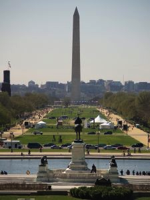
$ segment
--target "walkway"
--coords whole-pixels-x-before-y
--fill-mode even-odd
[[[128,135],[142,143],[148,147],[149,146],[148,143],[148,134],[142,130],[138,128],[134,127],[133,126],[132,124],[128,123],[127,123],[129,127],[129,130],[126,132],[124,133],[128,134]],[[116,125],[117,125],[117,120],[122,120],[124,122],[125,120],[121,117],[113,113],[108,111],[109,110],[103,109],[99,109],[99,111],[105,115],[108,119]]]
[[[50,112],[53,110],[51,109],[43,109],[45,110],[36,111],[34,115],[29,118],[25,120],[24,121],[24,122],[27,121],[31,123],[35,124],[42,120],[44,117],[45,116]],[[16,137],[25,133],[28,129],[27,130],[24,126],[20,126],[18,123],[15,127],[13,127],[8,131],[4,132],[2,137],[10,139],[10,134],[12,131],[15,137]]]
[[[31,155],[28,155],[27,151],[26,153],[25,151],[23,156],[21,156],[21,152],[0,152],[0,159],[40,159],[41,157],[45,155],[49,158],[58,159],[71,159],[72,154],[68,152],[31,152]],[[93,152],[88,155],[86,153],[85,158],[87,159],[91,159],[89,158],[96,159],[110,159],[113,154],[116,158],[117,159],[141,159],[145,160],[146,159],[150,159],[150,152],[148,153],[132,153],[131,156],[123,156],[123,155],[120,151],[120,153],[113,151],[114,152],[97,153],[99,152],[93,153]]]

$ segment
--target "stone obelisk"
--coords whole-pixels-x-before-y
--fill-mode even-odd
[[[73,35],[72,52],[72,78],[71,95],[71,100],[74,101],[79,101],[80,99],[80,19],[79,14],[77,9],[76,7],[73,17]]]

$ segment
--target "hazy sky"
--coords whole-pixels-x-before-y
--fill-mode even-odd
[[[80,38],[81,60],[81,80],[87,82],[94,79],[114,80],[123,82],[123,76],[125,81],[132,80],[136,82],[143,81],[150,82],[150,0],[0,0],[0,82],[3,82],[3,70],[8,69],[8,60],[11,64],[11,84],[27,84],[31,79],[39,84],[45,84],[46,81],[58,81],[64,83],[71,80],[72,50],[72,29],[73,15],[76,5],[80,15]]]

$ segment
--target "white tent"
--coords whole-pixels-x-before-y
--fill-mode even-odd
[[[46,126],[46,122],[42,121],[41,121],[39,122],[35,125],[36,130],[38,128],[45,128]]]
[[[104,119],[99,116],[101,115],[99,115],[93,120],[89,122],[92,123],[99,123],[100,124],[108,122]]]
[[[110,122],[106,122],[102,124],[100,124],[99,128],[102,129],[113,129],[114,127],[114,123]]]

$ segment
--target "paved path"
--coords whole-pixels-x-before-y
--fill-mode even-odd
[[[24,121],[24,122],[27,121],[31,123],[35,124],[42,120],[44,117],[45,116],[50,112],[53,110],[51,109],[43,109],[45,110],[36,111],[36,114],[35,114],[29,118],[25,120]],[[24,126],[20,126],[20,124],[15,125],[17,126],[11,128],[10,130],[3,133],[3,137],[6,138],[10,139],[10,132],[13,132],[14,136],[16,137],[25,133],[28,129],[27,130]]]
[[[32,152],[31,155],[28,155],[28,154],[26,151],[22,157],[20,152],[12,152],[14,153],[8,152],[0,152],[0,159],[39,159],[43,156],[45,155],[49,158],[58,159],[71,159],[72,154],[68,152],[59,152],[61,153],[55,152],[41,152],[43,153],[37,152]],[[117,159],[139,159],[143,160],[148,159],[149,161],[150,157],[150,152],[148,153],[132,153],[131,156],[123,156],[123,155],[120,151],[120,153],[114,151],[114,152],[96,153],[90,153],[90,155],[85,154],[85,158],[88,159],[92,158],[93,159],[110,159],[113,154],[116,158]]]
[[[149,146],[148,143],[148,134],[142,130],[138,128],[134,127],[133,126],[132,124],[128,123],[127,123],[130,128],[129,128],[128,132],[124,132],[133,138],[137,140],[142,143],[148,147]],[[99,111],[105,115],[108,119],[116,125],[117,125],[117,120],[122,120],[124,122],[125,120],[121,117],[111,112],[107,112],[109,111],[105,109],[99,109]]]

